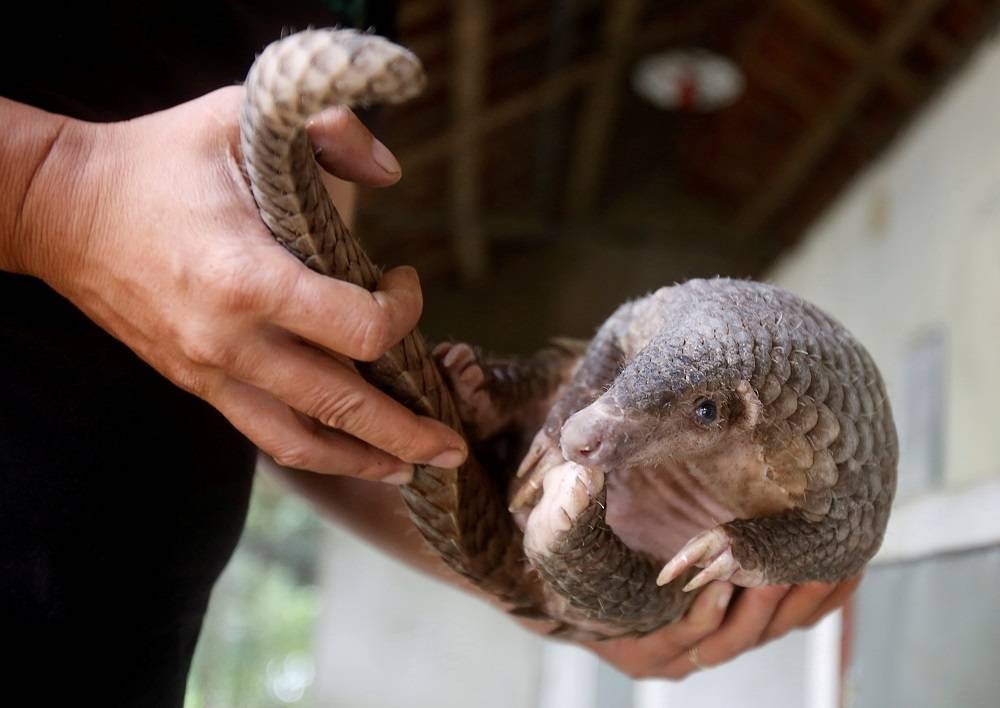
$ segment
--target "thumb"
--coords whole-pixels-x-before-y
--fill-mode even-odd
[[[310,120],[307,130],[316,151],[317,160],[324,169],[339,178],[369,186],[387,186],[395,183],[401,176],[400,165],[389,149],[374,137],[348,107],[334,107],[325,110]]]

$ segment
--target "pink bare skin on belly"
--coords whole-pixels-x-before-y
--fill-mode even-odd
[[[630,548],[647,553],[661,560],[672,558],[688,540],[702,532],[738,518],[749,518],[776,513],[792,506],[786,491],[766,477],[766,466],[742,458],[743,450],[721,458],[721,465],[704,466],[670,460],[655,466],[647,465],[630,467],[608,475],[607,522]]]
[[[687,541],[702,531],[732,520],[737,516],[688,473],[675,464],[656,468],[645,467],[622,470],[622,474],[608,475],[607,522],[631,549],[645,552],[663,561],[670,559]]]

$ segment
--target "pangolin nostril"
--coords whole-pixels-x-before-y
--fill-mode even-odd
[[[606,418],[602,411],[592,406],[579,411],[571,416],[562,427],[560,443],[564,459],[586,465],[597,465],[614,451],[614,437],[610,436]]]

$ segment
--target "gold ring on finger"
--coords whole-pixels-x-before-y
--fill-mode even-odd
[[[687,656],[691,664],[698,670],[704,670],[710,667],[704,664],[703,664],[699,656],[699,647],[696,645],[691,647],[687,651]]]

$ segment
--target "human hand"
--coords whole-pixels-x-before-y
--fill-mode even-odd
[[[633,678],[681,679],[699,669],[714,667],[781,636],[796,628],[811,626],[828,613],[843,605],[862,579],[858,576],[837,584],[812,582],[790,587],[781,585],[744,589],[734,598],[734,586],[725,582],[714,581],[702,591],[682,619],[642,638],[586,642],[585,646],[609,663]]]
[[[375,360],[415,326],[422,308],[419,282],[412,268],[397,268],[385,274],[375,293],[310,271],[272,239],[260,219],[240,168],[238,116],[243,91],[235,87],[218,91],[174,108],[124,123],[104,125],[67,121],[36,176],[23,208],[26,247],[21,259],[22,270],[43,279],[174,383],[211,403],[264,452],[286,466],[399,483],[410,480],[413,462],[456,468],[465,456],[467,447],[459,435],[440,422],[417,416],[362,380],[350,360]],[[380,187],[396,182],[400,175],[398,162],[347,109],[326,111],[310,129],[322,167],[344,179]]]

